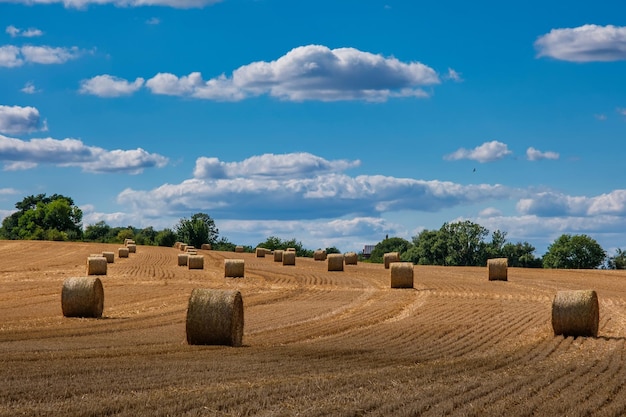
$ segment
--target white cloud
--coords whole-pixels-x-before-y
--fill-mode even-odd
[[[131,95],[142,87],[144,83],[144,79],[139,77],[133,83],[126,80],[105,74],[106,75],[100,75],[81,82],[80,93],[94,95],[101,97],[117,97],[127,95]]]
[[[331,161],[309,153],[292,153],[288,154],[265,154],[248,158],[240,162],[223,162],[216,158],[199,157],[196,161],[196,165],[193,176],[200,179],[217,179],[242,177],[261,178],[300,178],[342,171],[360,165],[360,161],[335,160]]]
[[[520,199],[517,205],[517,209],[521,214],[528,215],[535,215],[543,217],[573,216],[580,217],[588,217],[602,215],[626,216],[626,190],[622,189],[618,189],[607,193],[592,197],[582,196],[570,196],[562,193],[554,192],[540,192],[526,198]]]
[[[626,27],[620,27],[611,25],[603,26],[589,24],[574,28],[552,29],[549,33],[541,36],[535,42],[538,57],[550,57],[560,60],[575,62],[601,62],[622,60],[626,59]]]
[[[26,5],[45,4],[62,4],[67,8],[72,8],[83,9],[90,5],[100,5],[111,4],[120,7],[162,6],[182,9],[195,8],[200,8],[221,2],[223,0],[0,0],[0,3],[5,2],[22,4]]]
[[[18,28],[12,25],[11,25],[6,28],[5,32],[12,37],[25,37],[29,38],[34,37],[38,37],[43,35],[43,32],[40,30],[35,28],[31,28],[24,30]]]
[[[463,148],[461,148],[451,154],[444,156],[444,159],[449,160],[461,160],[463,159],[474,160],[481,163],[491,162],[502,159],[512,153],[504,143],[497,141],[492,141],[490,142],[486,142],[475,148],[470,150]]]
[[[35,132],[33,131],[45,130],[45,123],[42,125],[39,112],[36,108],[32,107],[8,106],[0,105],[0,133],[13,134],[21,134]]]
[[[480,218],[481,217],[497,217],[502,216],[502,212],[498,209],[493,207],[489,207],[484,209],[479,213]]]
[[[151,25],[159,25],[161,22],[159,18],[153,17],[147,20],[146,19],[146,24]]]
[[[33,94],[41,92],[42,90],[36,88],[33,82],[27,82],[24,86],[20,91],[26,94]]]
[[[63,48],[65,47],[33,46],[29,45],[18,47],[11,45],[0,46],[0,67],[19,67],[26,63],[41,64],[61,64],[73,59],[78,58],[82,53],[77,47]]]
[[[559,159],[560,154],[555,152],[549,151],[543,152],[538,150],[533,147],[529,147],[526,152],[527,158],[530,161],[536,161],[544,159],[549,159],[554,160]]]
[[[460,73],[451,68],[448,68],[448,72],[445,77],[447,79],[457,82],[461,82],[464,80],[463,79]]]
[[[5,162],[5,170],[29,169],[41,164],[50,164],[65,167],[73,166],[82,168],[85,172],[101,173],[108,172],[123,172],[133,174],[141,173],[145,168],[162,167],[168,163],[168,159],[158,154],[151,154],[140,148],[132,150],[106,150],[102,148],[84,145],[82,141],[75,139],[68,139],[58,140],[50,138],[36,139],[25,141],[0,135],[0,160]]]
[[[160,73],[147,81],[146,85],[153,93],[177,96],[186,96],[203,99],[233,101],[264,94],[290,101],[318,100],[325,101],[350,100],[384,101],[392,97],[427,97],[428,93],[422,88],[440,83],[438,75],[433,69],[419,62],[404,63],[395,58],[360,51],[353,48],[330,49],[320,45],[309,45],[296,48],[274,61],[269,62],[261,61],[245,65],[233,71],[230,77],[224,75],[205,81],[199,72],[193,72],[186,76],[179,77],[169,73]]]

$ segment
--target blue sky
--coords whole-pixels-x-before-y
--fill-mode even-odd
[[[85,226],[104,219],[111,226],[173,227],[179,219],[202,211],[214,218],[221,234],[235,243],[254,245],[271,235],[301,240],[307,248],[335,246],[347,252],[379,241],[386,235],[410,238],[424,229],[437,229],[445,222],[469,219],[490,229],[507,231],[509,242],[527,241],[536,246],[539,257],[561,233],[589,234],[610,253],[626,246],[626,187],[624,182],[626,146],[626,6],[616,1],[529,1],[513,5],[498,1],[466,2],[361,1],[187,0],[0,0],[0,219],[9,214],[24,196],[41,193],[69,195],[83,209]]]

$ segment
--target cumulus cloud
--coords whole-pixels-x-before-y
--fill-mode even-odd
[[[537,57],[548,57],[571,62],[602,62],[622,60],[626,59],[626,27],[612,26],[614,25],[601,26],[589,24],[574,28],[552,29],[549,33],[541,36],[536,40]]]
[[[157,154],[152,154],[140,148],[132,150],[106,150],[102,148],[85,145],[82,141],[75,139],[67,139],[59,140],[50,138],[36,139],[25,141],[0,135],[0,161],[5,162],[5,170],[29,169],[41,164],[50,164],[65,167],[76,166],[86,172],[101,173],[123,172],[133,174],[141,173],[145,168],[162,167],[169,163],[167,158]]]
[[[67,48],[63,47],[37,46],[28,45],[20,47],[10,45],[0,46],[0,67],[19,67],[26,63],[50,65],[51,64],[61,64],[73,59],[77,58],[83,53],[76,47]]]
[[[26,94],[33,94],[41,92],[41,90],[36,88],[33,82],[27,82],[24,86],[20,91]]]
[[[402,62],[395,58],[365,52],[352,48],[331,49],[320,45],[309,45],[296,48],[274,61],[269,62],[261,61],[245,65],[233,71],[231,76],[222,75],[205,81],[200,72],[193,72],[188,75],[179,77],[169,73],[159,73],[146,82],[146,86],[155,94],[192,97],[202,99],[232,101],[265,94],[285,100],[297,101],[312,100],[330,101],[349,100],[384,101],[392,97],[427,97],[428,93],[422,88],[440,83],[439,77],[433,69],[419,62]]]
[[[582,196],[572,196],[556,192],[543,192],[537,193],[529,197],[520,199],[517,205],[517,209],[521,214],[528,215],[535,215],[543,217],[571,216],[584,217],[603,215],[626,216],[626,190],[618,189],[607,193],[592,197]]]
[[[248,158],[240,162],[223,162],[216,158],[201,157],[197,159],[194,174],[194,178],[205,179],[217,179],[242,177],[261,178],[300,178],[342,171],[360,165],[360,161],[335,160],[331,161],[309,153],[291,153],[289,154],[265,154]]]
[[[106,75],[100,75],[81,82],[80,93],[94,95],[101,97],[117,97],[132,94],[143,86],[144,82],[143,78],[137,78],[132,82],[120,78],[105,74]]]
[[[43,36],[43,32],[41,30],[34,28],[30,28],[23,30],[11,25],[6,28],[5,32],[14,38],[17,37],[28,37],[26,38],[35,37]]]
[[[489,142],[486,142],[476,148],[468,150],[469,149],[461,148],[454,152],[445,156],[444,159],[453,161],[465,159],[472,160],[482,163],[491,162],[502,159],[512,153],[504,143],[497,141],[493,141]]]
[[[533,147],[529,147],[526,152],[527,158],[530,161],[536,161],[544,159],[549,159],[554,160],[559,159],[560,154],[555,152],[549,151],[543,152],[538,150]]]
[[[200,8],[221,2],[223,0],[0,0],[0,3],[15,3],[27,5],[44,4],[55,4],[59,3],[64,5],[64,7],[69,8],[83,9],[90,5],[102,5],[111,4],[120,7],[160,6],[183,9],[196,8]]]
[[[11,134],[22,134],[42,130],[46,130],[44,122],[42,125],[38,109],[29,106],[25,107],[0,105],[0,133]]]

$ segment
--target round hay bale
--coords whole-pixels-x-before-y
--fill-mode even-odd
[[[114,263],[114,252],[105,251],[107,252],[102,252],[102,256],[106,258],[108,264],[109,263]]]
[[[242,345],[244,322],[244,316],[243,301],[240,292],[235,290],[194,289],[189,299],[186,321],[186,334],[188,345],[227,345],[237,347]]]
[[[118,249],[118,257],[121,258],[128,258],[129,256],[129,249],[125,247],[123,247]]]
[[[285,251],[282,256],[283,260],[283,266],[289,265],[289,266],[297,264],[296,263],[296,252],[294,251]]]
[[[87,275],[107,275],[107,259],[101,255],[99,256],[89,256],[87,259]]]
[[[189,255],[188,258],[188,268],[191,269],[204,269],[204,257],[201,255]]]
[[[211,250],[211,244],[205,243],[206,244],[202,244],[201,247],[202,250]]]
[[[194,246],[190,245],[188,245],[185,250],[187,252],[192,251],[196,251],[196,248]]]
[[[179,247],[179,249],[183,252],[185,252],[188,245],[184,243],[181,243]]]
[[[343,271],[344,265],[344,256],[341,254],[329,254],[327,257],[328,271]]]
[[[284,251],[282,250],[274,250],[274,262],[282,262],[283,260],[283,255]]]
[[[87,317],[98,318],[102,317],[104,298],[104,293],[102,283],[99,278],[85,277],[72,277],[65,280],[63,284],[61,298],[62,310],[64,317]]]
[[[255,254],[257,258],[264,258],[266,254],[266,250],[267,249],[258,247],[255,251]]]
[[[390,263],[395,262],[400,262],[399,252],[388,252],[390,253],[385,253],[383,256],[384,265],[385,269],[389,269],[389,267]]]
[[[185,252],[187,253],[185,254],[190,255],[196,255],[199,253],[195,250],[189,250]]]
[[[324,250],[315,250],[314,253],[314,260],[317,261],[322,261],[326,260],[326,251]]]
[[[136,244],[132,243],[129,243],[127,246],[129,253],[136,253]]]
[[[488,277],[489,281],[497,280],[502,281],[507,281],[508,265],[508,258],[494,258],[492,259],[488,259],[487,263],[488,271]]]
[[[188,264],[188,259],[189,255],[186,253],[182,254],[178,254],[178,266],[187,266]]]
[[[599,304],[596,291],[592,290],[577,290],[575,291],[558,291],[554,298],[552,305],[552,325],[555,335],[574,336],[588,336],[597,337],[599,322]]]
[[[180,246],[182,242],[177,241],[177,243],[176,241],[173,247],[177,249],[180,249]]]
[[[344,259],[345,265],[357,265],[358,261],[358,255],[354,252],[348,252],[344,254]]]
[[[240,245],[237,245],[235,248],[235,252],[238,253],[243,253],[244,251],[244,247]]]
[[[296,249],[294,248],[286,248],[286,250],[284,251],[291,252],[296,252]]]
[[[126,238],[124,241],[124,245],[127,246],[130,244],[135,244],[136,242],[132,239]]]
[[[244,277],[245,268],[245,264],[243,259],[225,259],[224,264],[225,278],[233,278]]]
[[[391,288],[413,288],[414,284],[414,272],[413,263],[409,262],[390,262],[390,278]]]

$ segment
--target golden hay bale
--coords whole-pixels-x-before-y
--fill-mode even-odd
[[[178,266],[187,266],[188,264],[188,259],[189,255],[186,253],[182,254],[178,254]]]
[[[176,242],[175,243],[173,247],[177,249],[180,249],[180,245],[183,243],[178,241]]]
[[[108,264],[109,263],[114,263],[114,252],[105,251],[107,252],[102,252],[102,256],[106,258]]]
[[[202,250],[211,250],[211,244],[205,243],[206,244],[202,244],[201,247]]]
[[[574,336],[588,336],[597,337],[599,321],[599,304],[596,291],[592,290],[578,290],[576,291],[558,291],[554,298],[552,305],[552,325],[555,335]]]
[[[121,258],[128,258],[129,256],[129,249],[125,247],[123,247],[118,249],[118,257]]]
[[[266,253],[266,249],[264,248],[257,247],[255,251],[255,254],[257,258],[261,258],[265,257]]]
[[[390,262],[390,276],[391,288],[413,288],[414,284],[414,274],[413,263],[409,262]]]
[[[190,250],[192,251],[186,251],[186,254],[189,255],[196,255],[199,253],[195,250]]]
[[[179,248],[180,248],[181,251],[185,252],[188,245],[185,243],[181,243]]]
[[[296,249],[294,248],[286,248],[286,250],[284,251],[291,252],[296,252]]]
[[[237,347],[242,345],[244,322],[244,314],[243,301],[240,292],[235,290],[194,289],[189,299],[186,321],[186,334],[188,345],[227,345]]]
[[[329,254],[327,257],[328,271],[343,271],[344,263],[344,258],[343,254]]]
[[[104,293],[102,283],[99,278],[85,277],[72,277],[65,280],[63,284],[61,299],[63,316],[68,317],[89,317],[98,318],[102,316],[104,299]]]
[[[101,256],[89,256],[87,259],[87,275],[107,275],[107,261],[105,257]]]
[[[189,255],[188,258],[188,268],[191,269],[204,269],[204,256],[200,255]]]
[[[240,245],[237,245],[235,248],[235,252],[238,253],[243,253],[244,251],[244,247]]]
[[[294,251],[285,251],[282,256],[283,260],[283,265],[295,265],[296,263],[296,252]]]
[[[187,245],[185,251],[187,252],[191,251],[195,251],[197,249],[193,246],[191,245]]]
[[[245,264],[243,259],[224,259],[225,277],[230,278],[244,277]]]
[[[284,251],[282,250],[274,250],[274,262],[282,262],[283,260],[283,255]]]
[[[487,260],[488,273],[488,277],[489,281],[498,280],[503,281],[507,281],[508,262],[508,258],[494,258]]]
[[[389,267],[390,263],[395,262],[400,262],[399,252],[388,252],[390,253],[385,253],[383,257],[384,265],[385,269],[389,269]]]
[[[314,260],[317,261],[322,261],[326,260],[326,251],[324,250],[315,250],[314,253]]]
[[[132,243],[129,243],[127,246],[129,253],[136,253],[136,244]]]
[[[124,245],[127,246],[130,244],[135,244],[136,242],[132,239],[126,238],[124,241]]]
[[[358,255],[354,252],[348,252],[344,254],[344,257],[345,265],[357,265],[358,261]]]

